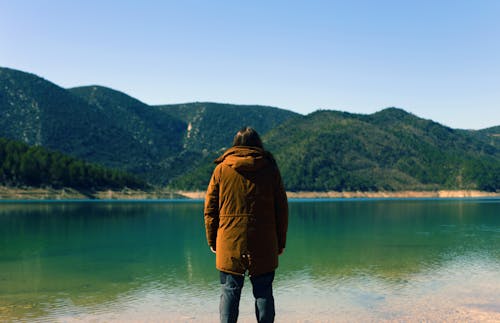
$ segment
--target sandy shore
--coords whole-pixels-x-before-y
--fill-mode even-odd
[[[48,188],[16,188],[0,186],[0,200],[69,200],[92,199],[128,199],[132,200],[155,199],[204,199],[205,195],[205,191],[175,191],[164,189],[159,189],[147,191],[127,189],[119,190],[92,191],[80,191],[69,188],[58,189]],[[299,191],[300,192],[287,192],[288,198],[393,198],[474,198],[485,197],[496,198],[500,197],[500,192],[488,192],[473,190],[440,190],[436,191],[408,191],[386,192],[337,192],[333,191],[323,192]]]
[[[290,198],[464,198],[471,197],[469,198],[488,197],[500,197],[500,192],[488,192],[473,190],[439,190],[437,191],[403,191],[389,192],[385,191],[377,192],[336,192],[332,191],[328,192],[287,192],[287,196]]]
[[[132,200],[155,199],[165,199],[188,198],[170,190],[157,190],[151,191],[133,190],[128,188],[121,190],[87,191],[81,191],[70,188],[55,189],[51,188],[16,188],[0,186],[0,200],[74,200],[97,199],[128,199]]]
[[[490,197],[500,197],[500,192],[489,192],[473,190],[440,190],[436,191],[408,191],[386,192],[338,192],[334,191],[322,192],[302,191],[294,192],[287,192],[287,196],[292,199],[295,198],[467,198]],[[176,193],[191,199],[203,199],[205,195],[205,191],[179,191]]]

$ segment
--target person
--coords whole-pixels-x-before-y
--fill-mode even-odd
[[[278,257],[285,249],[288,220],[288,208],[286,194],[278,167],[271,153],[264,149],[259,135],[253,128],[243,127],[234,137],[233,146],[215,160],[216,165],[207,190],[204,208],[204,216],[207,240],[210,248],[216,255],[216,267],[220,272],[220,280],[222,288],[219,309],[221,322],[237,322],[240,297],[246,273],[249,275],[255,299],[255,312],[258,322],[274,322],[275,308],[272,287],[275,271],[278,266]]]

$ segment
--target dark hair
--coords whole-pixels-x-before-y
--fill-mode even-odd
[[[262,148],[263,150],[263,145],[259,135],[258,134],[253,128],[246,126],[245,126],[238,131],[233,140],[233,146],[248,146]]]

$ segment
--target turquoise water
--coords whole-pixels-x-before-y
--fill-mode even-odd
[[[275,283],[275,295],[277,306],[277,322],[431,320],[495,320],[500,318],[500,199],[430,200],[351,200],[290,201],[289,237],[286,250],[281,259]],[[0,203],[0,321],[18,320],[35,321],[181,321],[211,322],[217,320],[219,286],[214,256],[206,245],[203,220],[203,204],[199,202],[80,202]],[[241,322],[254,321],[251,289],[245,286],[240,309]]]

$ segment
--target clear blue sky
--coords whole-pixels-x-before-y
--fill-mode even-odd
[[[389,106],[397,106],[422,117],[431,119],[452,127],[478,129],[500,124],[500,0],[384,1],[296,1],[266,0],[243,1],[191,0],[168,1],[54,0],[0,0],[0,65],[32,72],[64,87],[97,84],[120,90],[149,104],[160,104],[199,101],[271,105],[306,114],[318,109],[330,109],[361,113],[371,113]]]

